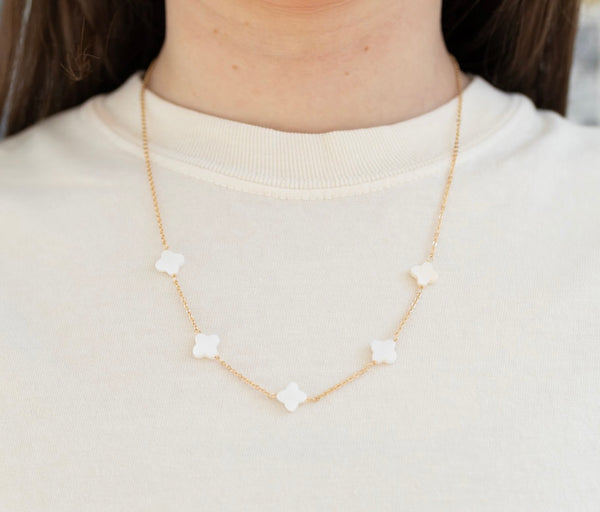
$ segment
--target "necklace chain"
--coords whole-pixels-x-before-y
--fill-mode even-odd
[[[458,62],[454,56],[450,55],[455,70],[458,99],[455,136],[450,167],[445,186],[431,248],[426,260],[428,263],[432,263],[437,245],[443,216],[446,206],[447,199],[451,185],[458,151],[462,109],[462,88],[460,78],[460,68]],[[169,248],[166,238],[158,203],[149,155],[146,114],[145,92],[149,78],[156,60],[153,60],[148,67],[143,76],[140,98],[143,149],[148,180],[152,196],[154,210],[163,248],[167,252]],[[336,384],[316,395],[305,397],[304,402],[316,402],[354,380],[365,373],[378,363],[373,359],[358,370]],[[226,362],[219,354],[213,356],[225,369],[253,388],[271,399],[278,399],[278,394],[267,390],[238,371]],[[395,346],[401,331],[422,295],[425,286],[418,279],[416,293],[409,307],[394,333],[393,340]],[[188,317],[194,329],[194,333],[198,335],[201,331],[193,315],[183,292],[176,273],[173,273],[171,277]]]

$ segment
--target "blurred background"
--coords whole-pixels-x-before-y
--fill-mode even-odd
[[[584,0],[580,16],[580,24],[575,46],[575,60],[572,70],[567,117],[574,119],[583,124],[600,125],[600,0]]]
[[[567,117],[572,119],[582,124],[593,125],[600,125],[600,0],[582,0],[582,7],[580,17],[580,25],[575,44],[574,64],[572,68],[568,102]],[[2,6],[2,0],[0,0],[0,9]]]

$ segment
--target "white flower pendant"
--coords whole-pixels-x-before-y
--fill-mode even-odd
[[[180,268],[184,262],[184,257],[182,254],[176,253],[167,249],[162,251],[160,259],[156,261],[155,268],[160,271],[168,274],[172,277],[178,273]]]
[[[291,412],[295,411],[300,403],[304,402],[307,398],[307,396],[304,392],[299,389],[298,384],[294,382],[290,382],[286,388],[277,393],[276,397],[278,401],[282,402],[288,411]]]
[[[220,338],[216,335],[207,335],[203,333],[198,333],[195,337],[195,344],[193,348],[193,356],[197,358],[214,358],[219,355],[217,347],[220,342]]]
[[[396,361],[397,355],[395,350],[396,342],[392,339],[382,341],[378,340],[373,340],[370,344],[372,352],[372,360],[378,363],[392,363]]]
[[[437,280],[438,275],[433,266],[431,262],[427,261],[420,265],[413,266],[410,271],[410,274],[417,279],[418,286],[425,286]]]

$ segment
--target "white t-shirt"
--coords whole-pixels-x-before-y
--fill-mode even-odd
[[[293,412],[244,383],[215,360],[193,358],[194,332],[170,276],[154,269],[162,248],[143,159],[139,99],[142,71],[135,72],[120,87],[46,119],[0,143],[0,511],[34,511],[373,511],[466,512],[598,511],[600,497],[600,128],[580,126],[553,112],[539,109],[523,94],[503,92],[478,75],[465,87],[460,147],[434,260],[439,279],[427,287],[399,336],[396,362],[381,364],[317,402],[304,402]],[[272,393],[294,381],[310,397],[351,375],[371,359],[370,341],[390,339],[415,295],[416,284],[408,269],[424,261],[430,249],[451,158],[458,98],[415,118],[384,126],[310,134],[284,132],[200,113],[174,104],[147,90],[149,145],[158,199],[170,248],[186,257],[178,278],[202,332],[220,336],[219,353],[227,363]]]

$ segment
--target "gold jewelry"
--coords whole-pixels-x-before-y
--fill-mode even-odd
[[[219,355],[217,347],[220,342],[218,335],[207,335],[202,333],[195,320],[180,285],[177,275],[184,262],[183,255],[171,251],[167,243],[158,204],[149,156],[146,117],[145,93],[155,60],[150,63],[144,75],[140,95],[143,147],[148,180],[150,186],[155,214],[163,248],[160,259],[155,263],[156,269],[170,275],[195,332],[195,344],[192,351],[193,357],[215,359],[227,370],[244,382],[270,399],[275,399],[283,403],[289,412],[296,410],[299,404],[306,402],[316,402],[362,375],[379,363],[393,363],[396,359],[395,347],[401,330],[421,297],[424,287],[436,280],[438,276],[432,265],[439,236],[440,228],[452,180],[458,149],[462,109],[462,90],[459,64],[454,56],[450,55],[455,70],[458,95],[458,104],[456,120],[456,130],[451,163],[443,195],[437,223],[430,252],[424,264],[412,266],[409,273],[415,278],[417,286],[416,294],[394,334],[393,338],[386,340],[373,340],[370,344],[372,359],[361,368],[341,381],[320,393],[310,397],[300,390],[296,382],[290,382],[286,388],[276,393],[268,391],[232,367]]]

